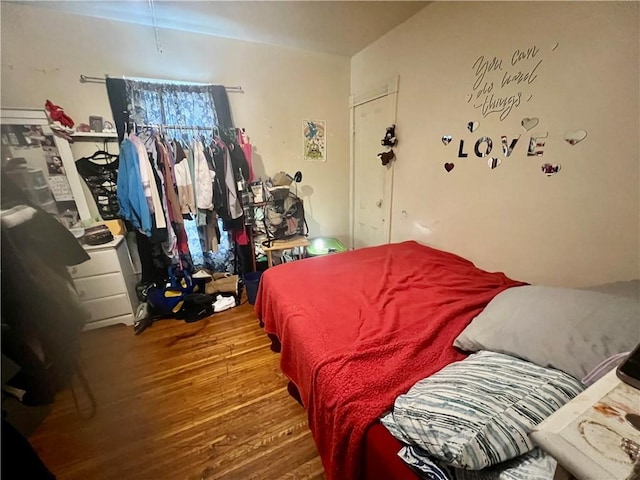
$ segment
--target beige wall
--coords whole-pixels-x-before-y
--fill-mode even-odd
[[[242,85],[245,94],[229,93],[236,124],[246,128],[256,148],[255,167],[260,174],[303,171],[302,189],[312,235],[333,235],[347,241],[349,152],[348,93],[364,93],[399,73],[398,137],[392,219],[392,240],[414,238],[467,257],[483,268],[504,271],[513,277],[530,282],[578,286],[640,276],[639,83],[639,3],[444,2],[433,4],[349,60],[345,58],[169,30],[160,30],[164,53],[157,53],[152,28],[62,14],[28,6],[2,3],[2,106],[41,107],[47,97],[59,104],[78,122],[93,114],[111,116],[104,86],[78,83],[79,75],[125,75]],[[534,59],[520,62],[525,72],[541,59],[534,82],[521,88],[495,88],[494,93],[523,91],[522,103],[501,121],[496,113],[485,117],[466,100],[474,81],[473,63],[480,56],[503,58],[503,70],[486,75],[497,84],[508,69],[512,52],[535,45],[540,50]],[[310,163],[301,161],[300,122],[305,116],[328,121],[328,163]],[[473,145],[481,135],[493,138],[493,154],[504,163],[493,171],[473,153]],[[527,157],[525,151],[531,132],[549,132],[543,157]],[[500,135],[522,135],[509,159],[501,153]],[[586,129],[588,138],[573,147],[562,140],[564,131]],[[539,172],[542,161],[563,165],[560,174],[548,178]],[[540,124],[528,134],[519,124],[523,117],[539,117]],[[457,158],[459,139],[463,139],[468,158]],[[471,133],[464,127],[470,120],[481,122],[478,131]],[[440,140],[447,133],[454,137],[446,148]],[[447,174],[442,164],[453,162],[455,169]]]
[[[348,58],[169,30],[159,30],[164,53],[157,53],[153,28],[64,14],[51,10],[2,2],[1,10],[2,107],[43,107],[46,98],[62,106],[76,122],[87,122],[90,114],[112,118],[104,85],[78,83],[80,74],[99,76],[106,74],[205,82],[243,86],[244,94],[228,93],[236,125],[245,128],[255,148],[254,165],[257,174],[269,176],[281,170],[291,174],[300,169],[304,174],[298,193],[303,196],[311,235],[333,235],[346,241],[348,232],[348,212],[349,120],[348,104],[350,67]],[[328,159],[326,163],[302,161],[302,118],[326,120]]]
[[[639,118],[639,4],[635,2],[574,2],[568,3],[445,2],[432,4],[351,59],[351,92],[358,95],[382,84],[391,76],[399,73],[398,124],[392,219],[392,241],[413,238],[465,256],[484,269],[504,271],[514,278],[534,283],[575,286],[640,277],[639,200],[640,183]],[[484,117],[466,96],[474,92],[474,61],[481,56],[502,58],[502,70],[487,73],[486,80],[493,80],[495,96],[523,93],[521,104],[501,121],[497,112]],[[543,157],[526,157],[529,135],[519,124],[524,117],[539,117],[539,125],[528,133],[549,132]],[[496,170],[489,170],[486,158],[477,158],[472,150],[476,140],[483,135],[493,138],[493,155],[503,160]],[[534,82],[500,88],[504,72],[530,71],[540,61]],[[522,134],[510,158],[503,155],[499,137]],[[535,45],[539,50],[534,58],[510,65],[514,50],[524,50]],[[564,132],[581,129],[588,131],[586,139],[573,147],[563,140]],[[560,173],[549,178],[540,173],[541,163],[562,164]],[[468,158],[458,158],[459,139],[464,139]],[[465,128],[468,121],[479,121],[479,129],[472,134]],[[448,133],[454,140],[445,147],[440,138]],[[445,162],[456,164],[449,174],[443,168]]]

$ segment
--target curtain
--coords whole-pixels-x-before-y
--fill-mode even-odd
[[[118,134],[119,142],[123,141],[129,121],[129,115],[125,81],[123,79],[113,78],[106,78],[106,87],[113,118],[116,129]]]
[[[165,83],[145,82],[125,79],[129,114],[132,121],[142,124],[177,125],[188,127],[212,127],[219,124],[213,99],[213,86],[207,85],[169,84]]]
[[[106,83],[107,91],[114,120],[120,141],[124,138],[125,130],[129,120],[143,124],[153,124],[210,127],[215,125],[224,128],[234,128],[229,101],[225,87],[221,85],[198,85],[145,82],[127,79],[107,78]]]

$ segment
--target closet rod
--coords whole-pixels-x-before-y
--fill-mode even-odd
[[[81,74],[79,79],[80,83],[105,83],[106,78],[102,77],[86,76],[88,75]],[[225,90],[229,92],[233,92],[244,93],[244,92],[241,86],[225,86]]]

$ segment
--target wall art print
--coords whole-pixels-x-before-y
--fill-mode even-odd
[[[326,153],[326,121],[303,119],[303,159],[309,161],[320,161],[324,162],[327,160]]]

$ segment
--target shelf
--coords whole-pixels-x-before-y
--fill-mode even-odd
[[[113,140],[117,141],[118,137],[117,132],[76,132],[71,135],[71,139],[80,140],[89,140],[96,139]]]

